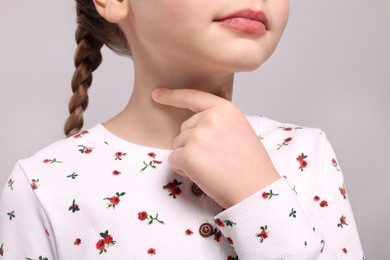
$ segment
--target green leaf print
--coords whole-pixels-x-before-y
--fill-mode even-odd
[[[71,206],[70,206],[68,210],[73,212],[74,214],[75,212],[80,210],[79,205],[75,203],[75,199],[74,199]]]
[[[67,178],[70,178],[74,180],[74,178],[75,180],[77,176],[78,178],[78,173],[77,175],[74,171],[72,174],[67,176]]]
[[[62,163],[62,161],[58,161],[55,157],[54,159],[45,159],[44,158],[43,163],[47,164]]]
[[[143,162],[144,166],[145,167],[141,168],[140,172],[144,172],[148,167],[155,169],[158,167],[156,166],[163,163],[161,161],[155,160],[156,156],[157,155],[153,152],[149,152],[151,153],[148,153],[148,157],[152,158],[151,159],[148,163],[144,161]]]
[[[115,209],[115,207],[119,204],[120,200],[120,197],[125,195],[127,193],[123,192],[119,193],[120,192],[116,192],[116,196],[109,197],[102,199],[104,200],[108,200],[109,202],[107,204],[107,208],[111,208]]]
[[[296,218],[296,214],[297,212],[293,207],[291,210],[291,214],[290,212],[289,217],[291,217]]]
[[[269,231],[267,229],[267,225],[263,226],[261,226],[261,229],[260,227],[261,231],[255,235],[257,236],[255,237],[259,237],[260,239],[260,243],[264,243],[262,242],[269,237],[268,236]]]
[[[8,215],[10,220],[11,220],[12,222],[13,218],[17,217],[15,215],[15,211],[11,211],[13,212],[8,212],[7,215]]]

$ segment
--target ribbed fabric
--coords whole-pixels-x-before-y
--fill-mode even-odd
[[[233,207],[224,210],[204,194],[197,196],[191,190],[193,182],[171,171],[168,162],[170,151],[137,145],[123,140],[109,132],[100,124],[91,129],[48,146],[31,157],[18,162],[0,198],[0,259],[151,259],[238,259],[242,260],[265,259],[360,259],[364,257],[340,169],[332,149],[323,132],[317,129],[299,127],[291,124],[284,124],[262,117],[247,117],[266,148],[281,178]],[[199,227],[205,223],[211,224],[212,228],[208,237],[200,236]]]

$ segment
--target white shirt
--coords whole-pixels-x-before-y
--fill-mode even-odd
[[[0,201],[0,259],[46,259],[180,259],[305,259],[364,259],[356,226],[344,185],[343,176],[333,151],[322,130],[280,123],[263,117],[247,117],[269,154],[278,172],[283,177],[231,208],[224,210],[194,185],[192,181],[174,173],[169,167],[167,159],[171,151],[137,145],[123,140],[109,132],[100,124],[91,129],[48,146],[31,157],[18,162],[2,194]]]

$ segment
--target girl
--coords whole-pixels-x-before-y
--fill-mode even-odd
[[[339,165],[324,133],[319,130],[280,123],[266,118],[245,116],[231,101],[234,72],[255,70],[271,55],[282,35],[288,17],[288,0],[217,1],[129,0],[77,0],[78,27],[76,33],[77,48],[75,58],[76,69],[72,82],[73,96],[69,105],[70,115],[65,125],[66,139],[45,148],[30,158],[18,162],[1,197],[0,216],[0,255],[8,259],[144,259],[151,257],[159,259],[364,259]],[[123,111],[110,120],[91,129],[79,132],[83,124],[82,114],[88,104],[87,91],[92,82],[92,73],[102,61],[100,50],[104,44],[120,54],[133,57],[135,81],[131,99]]]

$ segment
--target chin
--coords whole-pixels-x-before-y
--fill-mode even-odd
[[[229,61],[225,62],[231,66],[228,66],[232,73],[233,72],[246,72],[253,71],[257,69],[268,59],[270,55],[266,55],[263,53],[259,52],[255,53],[249,51],[243,55],[234,55],[234,58]]]
[[[275,48],[270,48],[270,46],[264,46],[264,45],[260,48],[258,44],[244,44],[225,49],[225,54],[223,57],[223,63],[233,71],[236,72],[246,72],[255,70],[261,66],[272,54]]]

